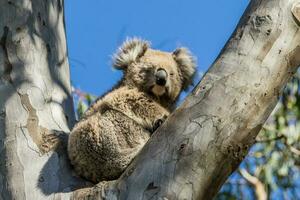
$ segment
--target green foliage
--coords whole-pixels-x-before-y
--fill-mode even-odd
[[[77,104],[77,107],[76,112],[79,119],[83,116],[84,112],[86,111],[88,107],[87,106],[83,101],[79,100]]]
[[[73,95],[76,111],[76,115],[77,119],[80,119],[83,115],[84,113],[92,103],[96,100],[96,96],[86,93],[78,89],[73,89]]]

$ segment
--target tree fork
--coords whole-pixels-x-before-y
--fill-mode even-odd
[[[0,199],[151,199],[210,199],[214,197],[227,178],[237,167],[247,153],[261,127],[273,109],[286,83],[293,75],[300,63],[299,4],[299,0],[252,0],[235,31],[217,59],[194,90],[153,136],[119,179],[111,182],[102,182],[90,188],[71,191],[87,183],[72,176],[66,154],[66,149],[56,142],[68,132],[74,121],[74,115],[72,108],[63,17],[63,0],[38,1],[34,0],[9,1],[0,1],[0,180]]]
[[[212,199],[217,193],[222,185],[228,177],[238,166],[243,159],[254,142],[258,133],[275,106],[287,81],[292,77],[300,64],[299,0],[252,0],[240,21],[236,29],[219,56],[200,82],[179,108],[175,111],[152,137],[121,177],[117,181],[101,183],[92,190],[81,190],[78,197],[76,191],[73,197],[82,198],[91,191],[98,192],[96,196],[101,199]]]

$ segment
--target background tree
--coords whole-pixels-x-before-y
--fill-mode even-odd
[[[64,30],[62,1],[38,1],[32,0],[14,1],[1,1],[0,12],[1,57],[0,108],[1,112],[0,131],[1,145],[0,190],[2,199],[40,199],[79,198],[138,199],[148,199],[158,197],[170,199],[182,198],[193,199],[205,199],[213,197],[229,175],[238,165],[253,143],[258,132],[276,104],[283,87],[296,70],[300,63],[299,0],[253,0],[249,6],[235,32],[214,64],[182,105],[154,135],[120,179],[112,182],[102,182],[93,187],[72,192],[76,188],[83,187],[86,183],[72,175],[65,153],[66,134],[74,122],[74,114],[71,107],[70,87]],[[241,170],[244,176],[250,175]]]
[[[65,38],[63,0],[50,0],[46,1],[32,0],[0,0],[0,7],[0,199],[52,199],[67,196],[66,192],[71,191],[75,186],[80,188],[80,182],[77,178],[72,176],[64,144],[69,128],[73,126],[75,119],[72,101],[67,51]]]

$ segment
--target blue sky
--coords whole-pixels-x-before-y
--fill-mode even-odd
[[[168,51],[173,51],[176,47],[185,46],[189,48],[198,59],[198,71],[205,72],[214,60],[230,36],[250,0],[208,0],[204,1],[198,0],[149,0],[145,1],[131,0],[122,1],[113,0],[107,1],[101,0],[73,1],[67,0],[65,3],[66,27],[69,59],[71,72],[71,81],[74,86],[84,91],[97,95],[102,94],[114,85],[121,76],[121,72],[112,69],[111,64],[111,56],[119,45],[128,37],[137,36],[147,40],[151,41],[153,48]]]

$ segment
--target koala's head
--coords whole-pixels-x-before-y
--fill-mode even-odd
[[[187,89],[190,84],[192,84],[196,66],[193,58],[188,49],[184,48],[179,48],[170,53],[151,49],[150,48],[149,42],[135,38],[125,41],[123,44],[115,55],[113,63],[116,68],[124,71],[124,78],[125,84],[136,87],[145,92],[153,95],[159,98],[165,98],[169,101],[174,102],[178,97],[181,91]]]

